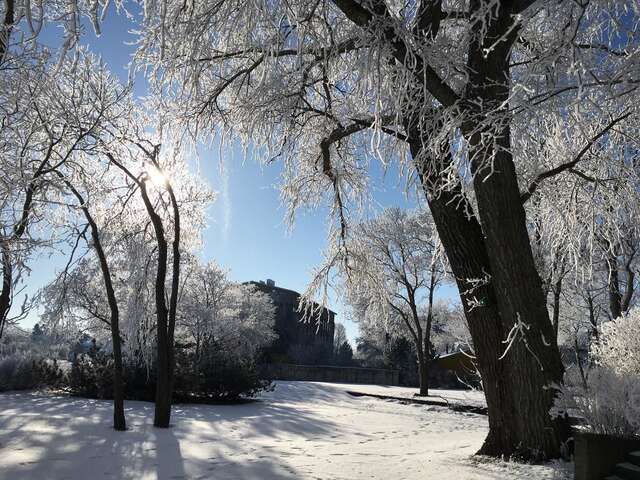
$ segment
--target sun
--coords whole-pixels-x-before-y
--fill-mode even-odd
[[[156,186],[161,187],[165,187],[168,183],[168,179],[164,172],[155,166],[154,165],[150,165],[146,167],[146,172],[150,181]]]

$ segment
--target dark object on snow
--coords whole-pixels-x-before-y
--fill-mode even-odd
[[[467,413],[472,413],[480,415],[488,415],[487,407],[472,405],[468,405],[457,403],[449,403],[445,398],[440,399],[434,398],[426,399],[416,395],[412,398],[400,397],[374,394],[352,391],[346,391],[349,395],[357,397],[371,397],[386,400],[395,401],[404,404],[414,404],[446,407],[453,411]]]

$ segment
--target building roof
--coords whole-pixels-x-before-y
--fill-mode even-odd
[[[302,295],[300,293],[293,290],[284,288],[276,285],[274,281],[268,278],[266,282],[262,281],[253,281],[243,282],[246,284],[251,284],[256,286],[264,291],[268,291],[280,293],[287,295],[299,297]],[[335,316],[336,312],[326,307],[314,302],[314,304],[320,306],[324,309],[331,313]]]

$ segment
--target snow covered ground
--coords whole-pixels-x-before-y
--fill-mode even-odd
[[[152,427],[153,405],[141,402],[126,402],[129,432],[115,432],[110,428],[111,402],[26,393],[0,394],[0,479],[69,480],[100,479],[208,479],[223,480],[346,479],[439,480],[568,479],[572,477],[571,466],[562,462],[544,466],[530,466],[483,460],[471,456],[481,444],[487,429],[486,418],[479,415],[458,413],[439,407],[403,404],[366,397],[352,397],[345,392],[356,386],[301,382],[279,382],[275,391],[264,395],[260,402],[232,406],[178,405],[174,406],[173,428],[162,430]],[[395,387],[369,387],[382,388],[391,395]]]

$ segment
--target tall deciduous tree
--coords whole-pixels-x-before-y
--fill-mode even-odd
[[[627,108],[636,109],[635,92],[640,76],[637,59],[639,7],[635,1],[545,2],[526,0],[421,1],[404,4],[381,0],[294,1],[285,3],[232,1],[187,5],[177,0],[149,2],[138,57],[158,79],[175,86],[183,117],[199,130],[226,125],[247,141],[264,147],[265,157],[280,156],[286,160],[284,194],[294,209],[301,204],[330,200],[341,232],[348,228],[347,205],[367,191],[366,168],[371,153],[387,162],[399,156],[419,179],[457,282],[485,386],[491,430],[481,452],[494,455],[557,456],[567,432],[565,423],[548,417],[553,395],[547,386],[562,380],[563,370],[541,282],[534,260],[524,206],[543,182],[556,175],[568,175],[575,164],[557,164],[524,182],[514,157],[513,138],[543,111],[561,111],[567,104],[598,105],[590,123],[632,124]],[[511,339],[506,357],[504,339]]]
[[[102,152],[112,166],[119,169],[137,188],[153,231],[155,258],[155,280],[153,285],[156,315],[156,353],[155,358],[157,373],[154,426],[164,428],[169,427],[170,422],[173,384],[173,373],[175,364],[174,345],[180,283],[181,257],[183,246],[183,228],[181,220],[184,210],[203,209],[212,198],[210,191],[198,189],[196,184],[185,183],[180,190],[173,187],[180,186],[180,180],[188,176],[183,145],[178,136],[174,136],[163,124],[163,117],[147,116],[144,109],[133,111],[128,123],[120,124],[114,137],[120,145],[104,145]],[[147,129],[158,126],[152,135]],[[189,224],[185,231],[190,232],[194,229]],[[163,150],[162,139],[168,143]],[[178,199],[179,193],[187,197]],[[187,236],[187,242],[194,241]]]
[[[95,146],[95,138],[121,116],[123,108],[120,104],[127,91],[115,83],[106,70],[93,56],[83,54],[74,60],[65,58],[55,70],[45,55],[40,66],[23,70],[20,82],[27,82],[16,87],[12,97],[5,99],[4,108],[10,108],[13,114],[7,116],[2,126],[5,152],[3,156],[3,180],[0,192],[2,205],[2,225],[0,235],[0,249],[2,253],[2,288],[0,292],[0,334],[11,309],[18,280],[26,268],[28,257],[34,248],[45,243],[46,238],[39,236],[35,227],[43,221],[43,205],[47,204],[53,187],[61,183],[56,174],[78,154],[91,152]]]
[[[226,355],[242,360],[254,360],[263,348],[269,345],[277,336],[274,330],[275,318],[275,307],[271,298],[251,284],[238,284],[230,281],[225,271],[213,263],[202,265],[192,256],[186,263],[184,270],[184,281],[181,289],[180,304],[178,314],[178,327],[183,338],[195,346],[196,361],[198,362],[205,348],[222,348]]]
[[[384,210],[380,216],[368,222],[360,223],[354,227],[347,242],[348,257],[337,259],[335,255],[344,255],[345,249],[339,248],[330,257],[334,263],[342,267],[341,271],[349,297],[355,300],[356,308],[360,307],[361,322],[385,322],[388,331],[399,330],[404,331],[412,341],[416,352],[421,395],[428,395],[429,383],[429,364],[434,354],[432,350],[431,335],[434,317],[434,295],[444,278],[443,252],[428,215],[410,214],[396,208]]]

